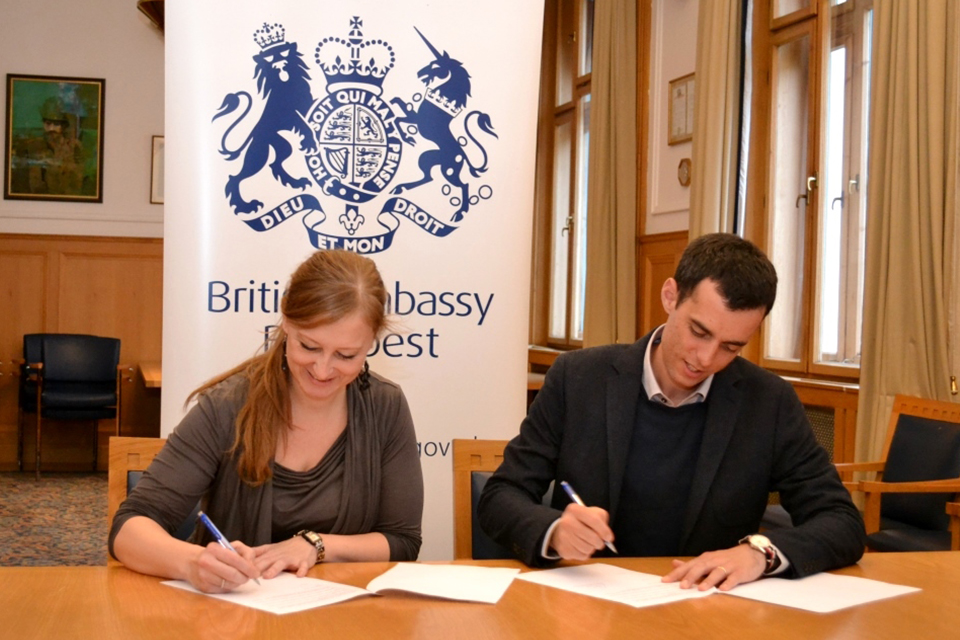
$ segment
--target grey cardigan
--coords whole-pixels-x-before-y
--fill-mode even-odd
[[[111,555],[116,534],[127,520],[135,516],[148,516],[172,534],[184,521],[198,501],[228,540],[240,540],[251,546],[272,543],[273,489],[271,481],[255,488],[241,481],[237,472],[236,457],[228,453],[234,441],[236,416],[246,400],[248,382],[241,373],[205,392],[172,433],[167,442],[114,516],[108,542]],[[423,505],[423,481],[412,417],[400,386],[371,373],[369,389],[361,390],[355,381],[347,387],[348,417],[346,436],[342,495],[336,522],[327,533],[338,534],[382,533],[388,539],[391,561],[416,560],[421,544],[421,521]],[[190,541],[205,545],[213,539],[198,521]]]

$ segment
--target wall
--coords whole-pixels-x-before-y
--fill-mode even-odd
[[[6,104],[6,77],[7,73],[102,78],[106,80],[104,99],[103,203],[79,203],[0,200],[0,233],[21,233],[102,236],[162,237],[163,206],[149,204],[152,136],[164,133],[164,44],[162,34],[137,10],[135,0],[86,0],[77,3],[58,0],[4,0],[0,30],[0,74],[5,78],[2,90]],[[6,131],[0,131],[0,144],[6,147]]]
[[[698,0],[652,0],[651,9],[649,144],[648,167],[648,190],[644,234],[649,235],[689,229],[689,213],[690,189],[679,184],[677,177],[677,168],[681,159],[692,155],[692,141],[671,146],[667,145],[669,81],[695,72]]]
[[[121,339],[120,363],[125,364],[122,386],[122,433],[129,436],[159,436],[159,389],[147,389],[137,367],[140,362],[160,362],[163,243],[158,239],[142,239],[68,236],[0,234],[0,299],[5,313],[0,313],[0,471],[17,468],[18,401],[18,359],[22,358],[22,335],[41,332],[86,333]],[[48,470],[89,469],[94,429],[73,423],[49,423],[43,430],[43,469]],[[25,416],[25,469],[33,469],[35,414]],[[99,426],[99,468],[106,469],[108,436],[113,433],[113,421],[103,420]]]

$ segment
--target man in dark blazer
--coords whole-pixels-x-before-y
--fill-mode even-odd
[[[864,524],[824,449],[817,444],[793,387],[779,377],[737,356],[774,304],[777,279],[774,267],[756,246],[731,234],[712,234],[693,240],[681,258],[675,277],[666,280],[660,293],[669,320],[633,345],[611,345],[565,353],[556,359],[519,432],[505,450],[503,463],[484,488],[478,509],[482,529],[529,565],[544,566],[559,559],[583,560],[612,546],[625,556],[697,556],[685,563],[674,559],[674,569],[663,580],[724,589],[768,575],[799,577],[857,562],[864,551]],[[778,491],[796,526],[757,536],[770,491]],[[551,481],[570,483],[585,504],[576,504],[564,491],[554,490],[550,506],[539,504]]]

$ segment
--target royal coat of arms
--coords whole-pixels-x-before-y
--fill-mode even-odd
[[[423,89],[414,93],[409,101],[383,95],[384,81],[397,63],[394,48],[382,39],[365,39],[362,19],[353,17],[346,37],[328,36],[318,42],[312,56],[325,81],[325,91],[316,98],[311,85],[311,71],[297,45],[287,39],[283,25],[266,23],[253,34],[260,51],[254,55],[256,90],[262,102],[261,117],[253,124],[246,122],[255,100],[246,90],[227,94],[212,120],[234,117],[222,134],[219,152],[229,163],[239,163],[240,169],[228,177],[223,192],[234,214],[255,231],[266,232],[299,215],[312,245],[318,249],[341,248],[367,254],[388,250],[403,218],[435,237],[445,237],[460,227],[472,207],[493,196],[492,186],[481,181],[490,161],[485,145],[497,137],[489,114],[465,108],[471,96],[471,79],[463,63],[440,51],[414,26],[430,57],[415,74]],[[272,206],[245,192],[244,182],[266,169],[290,196],[276,198]],[[416,155],[419,177],[399,183],[405,151]],[[418,190],[431,183],[439,184],[443,199],[428,197],[429,206],[417,202]],[[238,146],[230,146],[244,127],[250,131]],[[302,158],[302,175],[290,175],[298,157]]]

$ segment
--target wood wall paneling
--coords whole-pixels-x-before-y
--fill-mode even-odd
[[[638,333],[641,337],[667,320],[660,298],[660,291],[665,280],[673,276],[682,253],[688,243],[688,231],[648,235],[640,238],[640,276],[638,280],[640,287],[638,299]]]
[[[0,295],[3,305],[0,314],[0,470],[17,468],[17,369],[14,362],[22,357],[22,337],[25,333],[44,332],[85,333],[121,338],[121,363],[129,365],[122,383],[122,421],[124,435],[159,436],[159,389],[146,389],[136,366],[141,361],[160,361],[162,326],[162,240],[150,239],[16,235],[0,235]],[[93,447],[93,425],[45,422],[43,445],[43,470],[82,470],[90,467]],[[99,469],[107,469],[108,438],[113,432],[113,421],[100,421],[98,432]],[[32,416],[27,416],[24,458],[26,469],[33,469],[34,431]]]
[[[0,352],[0,468],[6,468],[8,452],[12,452],[12,461],[16,462],[17,435],[16,431],[18,368],[14,360],[22,356],[22,335],[44,325],[45,319],[45,282],[47,278],[47,256],[43,251],[20,251],[0,252]]]

